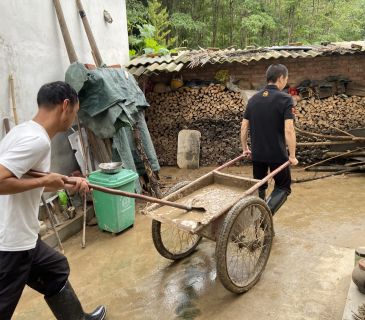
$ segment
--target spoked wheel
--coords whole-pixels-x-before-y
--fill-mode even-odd
[[[178,260],[183,258],[187,256],[193,252],[201,240],[200,236],[195,234],[191,234],[185,231],[179,229],[175,227],[153,220],[152,223],[152,235],[154,244],[158,252],[164,257],[168,259],[174,260]]]
[[[273,227],[271,214],[265,202],[258,197],[250,196],[239,201],[228,213],[225,219],[218,238],[216,249],[217,271],[219,277],[223,285],[232,292],[237,293],[242,293],[247,291],[256,284],[265,268],[271,251],[273,236]]]
[[[192,253],[200,242],[202,238],[201,236],[184,231],[170,225],[159,222],[160,221],[152,220],[152,235],[153,241],[157,251],[164,257],[168,259],[174,260],[178,260],[184,258]],[[164,196],[166,196],[174,192],[187,185],[190,181],[184,181],[177,184],[165,193]]]

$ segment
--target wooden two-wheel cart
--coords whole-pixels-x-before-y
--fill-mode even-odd
[[[221,170],[242,159],[242,155],[190,183],[176,185],[163,200],[142,195],[104,187],[89,183],[89,188],[111,194],[139,199],[157,203],[147,208],[144,212],[153,219],[152,226],[152,235],[155,246],[159,253],[166,258],[174,260],[182,259],[193,252],[203,237],[216,241],[216,251],[217,273],[223,285],[229,290],[235,293],[242,293],[248,290],[256,284],[264,270],[270,254],[274,232],[271,213],[266,203],[258,197],[258,188],[284,168],[289,165],[288,161],[261,180],[256,180],[222,173]],[[29,171],[28,175],[37,177],[46,175],[48,173]],[[74,180],[67,180],[66,184],[75,184]]]
[[[187,204],[204,207],[205,211],[179,209],[155,204],[149,207],[145,212],[152,220],[152,235],[154,244],[158,252],[167,259],[178,260],[186,257],[194,251],[203,237],[216,242],[216,255],[217,273],[224,287],[235,293],[244,293],[256,284],[265,268],[270,254],[274,233],[271,213],[266,203],[258,197],[258,188],[285,167],[289,165],[289,161],[269,174],[265,179],[259,180],[236,176],[220,172],[224,168],[244,158],[240,156],[194,181],[176,184],[168,193],[163,200],[186,205]]]

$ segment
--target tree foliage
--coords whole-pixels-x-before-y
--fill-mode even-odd
[[[130,50],[129,52],[131,57],[132,57],[138,54],[158,54],[162,55],[170,53],[167,47],[172,47],[176,39],[170,36],[172,26],[168,12],[161,4],[158,0],[148,0],[146,7],[141,1],[135,0],[127,1],[128,22],[128,26]]]
[[[243,47],[251,45],[262,46],[283,45],[298,42],[305,44],[318,43],[324,41],[341,41],[360,40],[365,38],[365,0],[225,0],[149,0],[148,5],[136,0],[127,0],[128,25],[132,25],[138,21],[143,24],[143,19],[155,27],[155,38],[158,43],[170,47],[173,43],[172,39],[176,39],[175,46],[186,46],[190,48],[207,47],[219,47],[223,48],[231,46]]]
[[[150,23],[155,27],[155,32],[154,37],[158,43],[160,43],[167,47],[171,47],[175,43],[175,39],[170,36],[172,26],[169,15],[166,8],[162,6],[159,0],[150,0],[148,2],[147,11]]]

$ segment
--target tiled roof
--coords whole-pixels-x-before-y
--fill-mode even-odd
[[[320,56],[353,54],[361,52],[365,52],[365,41],[353,41],[351,42],[342,42],[332,43],[325,45],[297,46],[281,46],[253,49],[224,49],[220,50],[214,49],[208,49],[180,51],[177,55],[169,55],[158,57],[141,56],[130,61],[130,63],[126,66],[132,74],[138,77],[143,74],[167,72],[178,72],[184,67],[188,67],[192,68],[204,65],[208,63],[213,64],[232,63],[236,62],[246,64],[264,59],[293,58],[314,58]]]

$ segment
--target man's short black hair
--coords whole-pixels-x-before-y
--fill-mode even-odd
[[[68,99],[73,107],[78,101],[78,97],[77,93],[70,85],[65,82],[61,81],[57,81],[45,84],[40,88],[37,96],[37,100],[38,106],[46,107],[51,108],[59,104],[63,103],[64,100]]]
[[[273,64],[269,66],[266,72],[266,78],[268,83],[272,82],[273,83],[277,82],[278,79],[282,76],[287,77],[288,75],[288,71],[287,67],[281,64]]]

